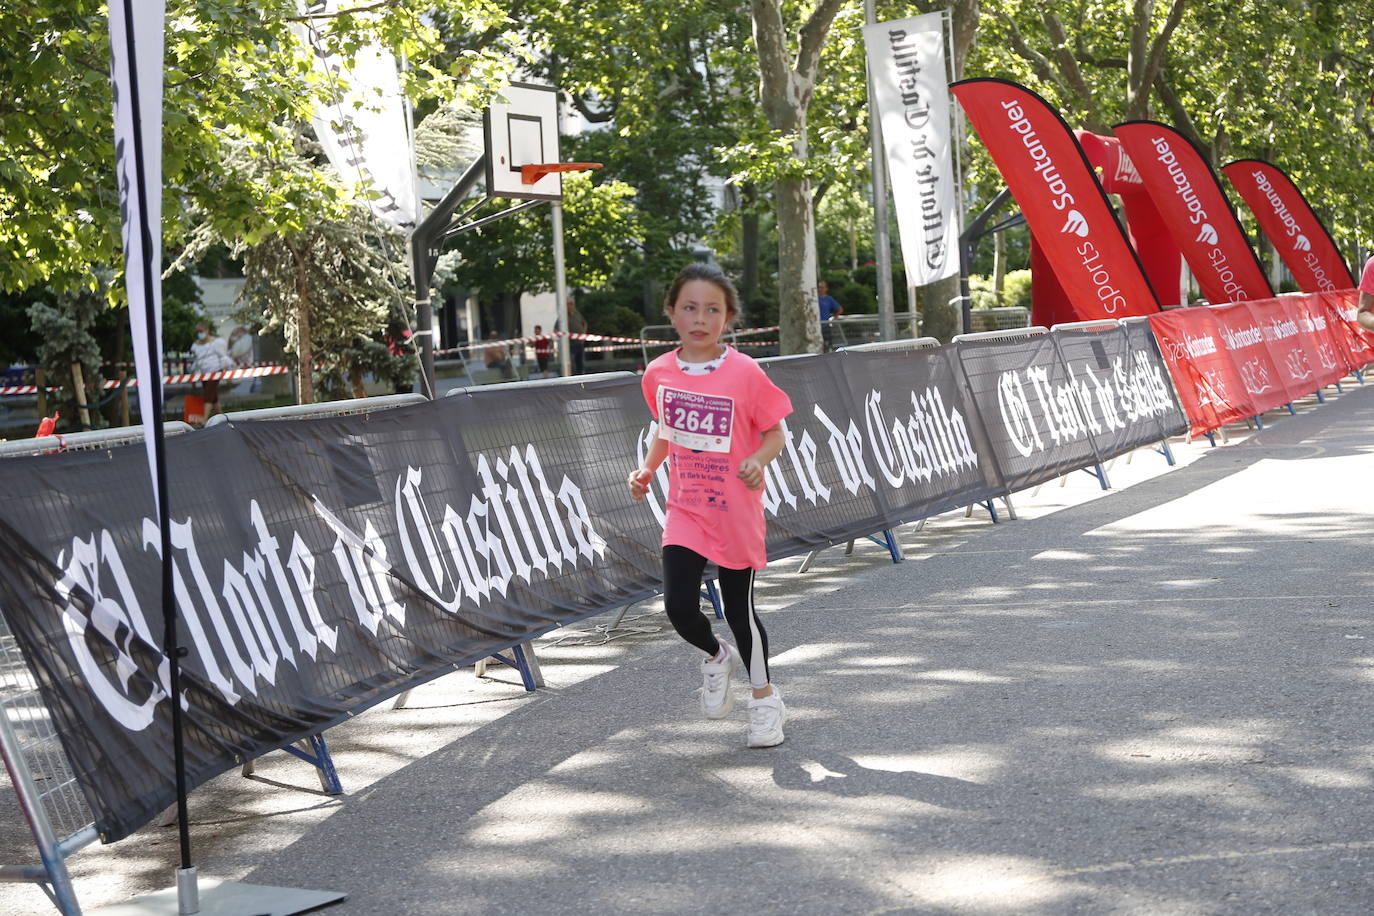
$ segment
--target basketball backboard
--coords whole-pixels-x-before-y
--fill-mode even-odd
[[[514,82],[496,97],[484,114],[487,190],[488,196],[508,198],[562,200],[561,176],[557,173],[548,174],[529,184],[525,184],[521,166],[559,163],[559,147],[557,105],[557,90],[552,87]]]

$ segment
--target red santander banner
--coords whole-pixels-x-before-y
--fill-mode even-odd
[[[1158,301],[1079,144],[1061,117],[1037,93],[1015,83],[994,79],[974,79],[953,83],[951,88],[993,158],[1018,203],[1036,241],[1054,271],[1074,313],[1070,320],[1110,319],[1159,313]]]
[[[1190,140],[1168,126],[1152,121],[1134,121],[1115,126],[1114,131],[1137,170],[1170,235],[1188,263],[1204,296],[1214,305],[1271,297],[1273,293],[1262,269],[1213,171]]]
[[[1225,343],[1222,326],[1212,308],[1181,308],[1150,316],[1150,324],[1171,372],[1179,398],[1189,419],[1191,432],[1194,436],[1255,415],[1255,404]]]
[[[1347,265],[1326,228],[1299,190],[1281,169],[1261,160],[1248,159],[1233,162],[1223,167],[1222,171],[1240,194],[1299,285],[1304,292],[1322,292],[1352,288],[1356,285]]]
[[[1319,298],[1328,318],[1328,327],[1346,358],[1347,369],[1357,370],[1374,361],[1374,339],[1357,324],[1359,290],[1353,289],[1322,293]]]

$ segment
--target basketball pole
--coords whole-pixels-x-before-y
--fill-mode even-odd
[[[561,200],[553,200],[551,207],[551,218],[553,241],[553,251],[555,278],[555,292],[557,300],[557,313],[560,317],[561,325],[565,333],[559,337],[559,357],[562,377],[567,377],[572,374],[570,337],[571,329],[569,322],[570,314],[567,305],[568,296],[566,279],[563,222],[563,214]]]

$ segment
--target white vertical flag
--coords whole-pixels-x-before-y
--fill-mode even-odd
[[[157,492],[157,468],[152,428],[161,414],[162,331],[161,312],[161,247],[164,0],[138,0],[127,5],[131,18],[127,18],[124,0],[111,0],[109,8],[116,163],[131,331],[135,360],[138,398],[155,500]]]
[[[936,12],[908,19],[868,25],[863,29],[872,87],[878,109],[908,284],[923,285],[959,272],[957,195],[951,157],[951,138],[942,13]]]
[[[317,105],[312,124],[330,162],[345,180],[355,182],[370,194],[370,207],[377,216],[403,229],[414,229],[416,222],[415,188],[403,100],[394,56],[373,41],[357,49],[351,69],[342,57],[329,53],[322,29],[310,18],[298,32],[313,54],[316,69],[326,77],[330,99]],[[326,16],[337,11],[338,0],[305,0],[301,6],[306,16]]]

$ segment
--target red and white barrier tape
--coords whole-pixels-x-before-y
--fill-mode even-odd
[[[488,347],[533,344],[542,340],[552,341],[562,337],[590,342],[601,343],[642,345],[676,346],[678,341],[665,339],[650,339],[583,333],[573,333],[558,331],[552,331],[537,336],[492,340],[473,341],[456,347],[435,351],[435,355],[469,352]],[[778,326],[741,329],[731,333],[737,335],[761,333],[780,330]],[[735,346],[766,346],[777,342],[746,342],[740,341]]]
[[[206,373],[188,373],[164,376],[163,385],[194,383],[216,380],[238,380],[284,374],[290,371],[288,366],[277,364],[263,364],[257,366]],[[39,389],[37,385],[0,386],[0,396],[31,394],[37,393]],[[102,389],[107,390],[117,389],[122,384],[132,387],[138,386],[137,378],[131,378],[123,382],[116,380],[107,380],[102,383]],[[58,391],[56,387],[47,387],[47,391]]]

